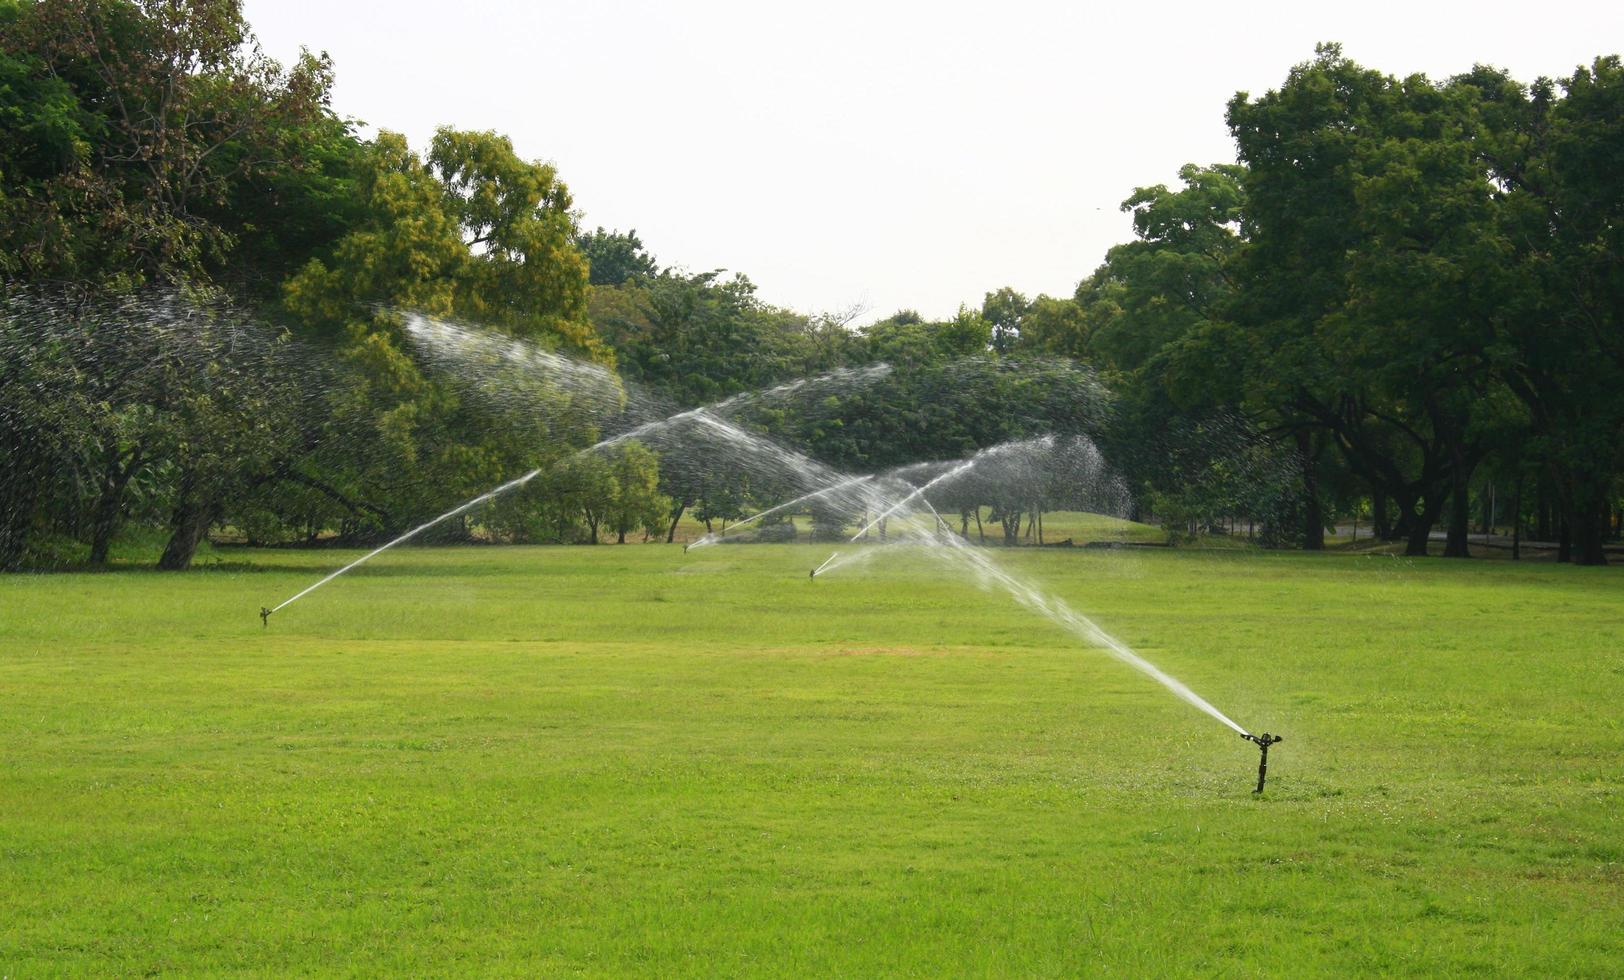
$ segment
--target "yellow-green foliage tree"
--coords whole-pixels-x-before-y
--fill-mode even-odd
[[[395,527],[593,440],[595,420],[571,407],[565,394],[535,413],[529,426],[492,425],[480,405],[426,376],[408,350],[407,312],[472,321],[499,328],[536,345],[611,366],[613,353],[593,333],[587,315],[588,265],[576,247],[569,191],[548,164],[522,160],[506,138],[490,132],[463,132],[445,128],[437,132],[426,160],[410,149],[401,135],[384,131],[369,148],[356,186],[364,216],[325,258],[313,259],[284,286],[284,306],[305,330],[337,338],[360,377],[337,408],[339,450],[323,463],[343,492],[386,511]]]

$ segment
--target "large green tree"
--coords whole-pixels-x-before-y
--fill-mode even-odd
[[[194,369],[216,351],[183,321],[187,310],[216,305],[222,287],[243,297],[268,295],[285,272],[332,244],[353,211],[345,190],[360,145],[326,105],[332,76],[326,59],[305,54],[287,70],[259,53],[237,3],[226,0],[56,0],[0,4],[0,274],[37,299],[25,328],[68,359],[83,406],[75,449],[76,492],[41,497],[52,525],[89,538],[91,561],[104,561],[134,485],[152,499],[180,497],[189,470],[173,453],[222,453],[206,436],[226,432],[217,427],[179,429],[177,409],[212,381]],[[142,296],[121,310],[119,296],[138,290]]]
[[[0,188],[0,266],[27,281],[67,280],[123,288],[134,284],[186,280],[218,274],[231,262],[237,241],[254,233],[259,215],[230,208],[249,185],[293,187],[299,174],[322,165],[304,153],[312,142],[344,138],[326,108],[332,73],[327,59],[306,54],[287,69],[259,53],[236,0],[8,0],[0,5]],[[309,236],[285,247],[310,246]]]
[[[836,318],[803,315],[761,302],[748,276],[723,276],[723,269],[692,275],[669,269],[655,277],[636,276],[616,286],[596,286],[591,303],[593,325],[616,351],[618,367],[626,380],[682,406],[694,406],[838,367],[850,359],[855,344]]]
[[[1471,92],[1484,129],[1479,148],[1504,203],[1501,216],[1505,259],[1520,275],[1508,296],[1503,345],[1498,351],[1502,376],[1529,414],[1534,432],[1527,445],[1544,466],[1547,484],[1555,490],[1561,514],[1563,552],[1586,564],[1605,564],[1604,543],[1624,472],[1624,311],[1624,186],[1618,177],[1624,156],[1624,65],[1616,56],[1600,58],[1556,83],[1544,79],[1524,88],[1500,73],[1481,69],[1459,79],[1458,86]]]
[[[587,263],[576,247],[569,193],[549,165],[521,160],[501,135],[441,129],[426,160],[411,151],[400,136],[383,132],[369,149],[356,186],[363,217],[326,258],[313,259],[285,286],[285,305],[304,329],[337,338],[361,379],[335,408],[344,444],[369,446],[372,452],[333,461],[333,481],[347,498],[369,501],[396,527],[511,475],[540,465],[595,438],[594,422],[561,400],[532,412],[541,430],[492,425],[480,406],[426,375],[411,355],[405,310],[441,317],[467,317],[536,344],[608,366],[614,358],[587,321]]]
[[[1311,426],[1325,433],[1350,467],[1368,481],[1380,498],[1395,501],[1409,554],[1426,554],[1429,536],[1452,492],[1463,511],[1461,492],[1486,450],[1482,409],[1490,332],[1482,304],[1458,305],[1473,276],[1495,271],[1490,178],[1472,157],[1470,112],[1445,89],[1420,76],[1399,80],[1359,66],[1326,44],[1313,61],[1295,67],[1281,87],[1253,100],[1243,93],[1230,102],[1229,121],[1245,170],[1247,245],[1240,257],[1232,342],[1244,349],[1248,396],[1274,408],[1301,431]],[[1448,553],[1465,556],[1464,522],[1452,522]]]
[[[635,229],[628,232],[608,231],[600,226],[592,232],[578,235],[576,241],[577,246],[590,265],[590,280],[593,286],[615,286],[651,280],[661,271],[654,257],[647,252]]]

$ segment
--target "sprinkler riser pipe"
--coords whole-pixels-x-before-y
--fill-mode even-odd
[[[1266,733],[1256,736],[1245,733],[1241,734],[1243,739],[1254,742],[1260,748],[1260,760],[1258,772],[1258,779],[1254,794],[1263,794],[1266,779],[1268,750],[1270,746],[1283,741],[1283,737]]]

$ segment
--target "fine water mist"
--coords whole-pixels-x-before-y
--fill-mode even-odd
[[[462,386],[505,403],[531,404],[544,393],[570,397],[606,412],[610,406],[650,414],[658,402],[645,396],[622,398],[620,380],[609,371],[511,338],[499,337],[414,314],[407,317],[407,333],[429,350],[435,363],[457,367]],[[714,404],[643,421],[576,452],[577,458],[635,439],[678,434],[692,451],[724,452],[758,469],[788,479],[791,485],[811,486],[828,481],[834,471],[725,420],[720,415],[804,389],[840,389],[870,382],[890,372],[883,364],[859,370],[843,370],[734,396]],[[261,610],[263,620],[377,556],[445,522],[530,483],[553,466],[549,464],[529,470],[422,523],[325,576],[273,606]],[[623,411],[619,417],[604,420],[624,422],[633,411]]]
[[[1086,615],[999,563],[988,549],[974,546],[947,527],[926,494],[934,488],[951,484],[989,461],[1019,453],[1029,457],[1034,449],[1052,449],[1056,441],[1048,438],[994,447],[951,466],[942,473],[894,500],[851,539],[854,543],[883,519],[894,516],[915,499],[924,505],[932,522],[927,531],[910,519],[901,523],[898,529],[908,543],[923,546],[923,551],[953,573],[969,576],[983,588],[999,587],[1026,608],[1156,681],[1177,697],[1240,734],[1250,736],[1248,731],[1181,681],[1160,669]],[[839,569],[861,566],[886,550],[882,547],[870,546],[852,549],[851,555],[837,551],[812,570],[811,577],[826,576]],[[894,476],[876,482],[869,478],[840,475],[823,493],[855,485],[870,486],[897,481]],[[1091,443],[1084,443],[1088,451],[1098,455]],[[816,497],[816,492],[801,499]]]
[[[724,418],[727,412],[809,388],[849,388],[885,376],[886,366],[801,379],[697,408],[659,414],[658,401],[626,389],[612,372],[525,343],[418,316],[408,317],[407,331],[429,359],[472,395],[524,411],[544,402],[590,413],[604,424],[618,423],[624,428],[577,452],[578,457],[633,439],[650,439],[699,462],[739,466],[769,478],[795,496],[736,524],[731,533],[810,503],[858,515],[859,530],[811,572],[813,578],[866,563],[887,550],[886,545],[856,544],[876,528],[896,521],[897,541],[919,546],[944,568],[988,588],[998,586],[1023,606],[1147,676],[1190,705],[1244,736],[1249,732],[1202,697],[1059,598],[1003,567],[985,548],[973,546],[949,528],[928,496],[933,492],[950,495],[959,482],[1028,480],[1045,464],[1056,464],[1073,478],[1120,500],[1126,488],[1108,469],[1093,442],[1077,435],[1061,441],[1049,436],[990,447],[964,460],[906,466],[885,474],[854,476],[842,473]],[[440,514],[334,571],[260,614],[266,618],[378,555],[442,523],[529,483],[549,467],[528,471]],[[727,533],[708,534],[688,547],[699,547],[726,539]],[[931,517],[928,529],[917,524],[924,511]]]

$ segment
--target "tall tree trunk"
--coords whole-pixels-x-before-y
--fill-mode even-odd
[[[1558,562],[1567,563],[1572,561],[1572,533],[1570,521],[1564,518],[1560,522],[1558,528],[1558,551],[1557,558]]]
[[[1604,548],[1606,534],[1610,523],[1611,507],[1604,490],[1592,490],[1582,498],[1577,531],[1577,564],[1595,566],[1608,564]]]
[[[1388,516],[1388,496],[1384,488],[1378,487],[1372,487],[1372,529],[1373,537],[1379,540],[1392,540],[1392,530]]]
[[[1297,447],[1302,461],[1305,504],[1302,543],[1304,550],[1319,551],[1324,549],[1325,541],[1324,514],[1317,490],[1316,460],[1317,456],[1311,435],[1306,429],[1299,429],[1296,434]]]
[[[666,539],[666,543],[673,543],[676,529],[686,508],[686,504],[679,502],[676,510],[671,519]]]
[[[185,570],[189,567],[215,516],[215,506],[184,499],[176,508],[171,521],[171,535],[156,565],[161,570]]]
[[[617,528],[617,544],[625,544],[625,538],[626,530],[623,528]]]
[[[121,507],[121,493],[104,486],[93,511],[91,534],[92,539],[89,560],[90,565],[103,566],[107,562],[111,542],[117,532]]]
[[[1512,553],[1512,560],[1520,560],[1520,554],[1522,519],[1521,499],[1523,480],[1523,476],[1519,470],[1514,490],[1512,510],[1512,526],[1513,530]]]
[[[1452,481],[1452,497],[1446,534],[1444,557],[1469,558],[1470,500],[1469,487],[1470,471],[1461,453],[1456,452],[1451,469]]]
[[[1311,551],[1319,551],[1325,548],[1325,539],[1324,513],[1317,493],[1310,491],[1308,496],[1303,529],[1303,549]]]
[[[1427,557],[1431,532],[1436,524],[1441,508],[1442,499],[1440,494],[1435,492],[1420,498],[1421,514],[1410,514],[1405,555],[1413,557]]]
[[[979,503],[974,510],[974,515],[978,533],[978,541],[981,545],[985,545],[985,539],[984,528],[982,523]]]
[[[1406,486],[1402,490],[1390,488],[1390,496],[1396,505],[1394,518],[1390,527],[1388,541],[1409,541],[1416,522],[1418,510],[1423,509],[1424,500],[1423,495]]]
[[[104,470],[101,488],[92,516],[92,540],[89,560],[92,565],[105,565],[112,541],[119,527],[124,494],[131,479],[143,461],[143,451],[138,447],[133,449],[128,460],[121,462],[116,452],[111,455]]]

